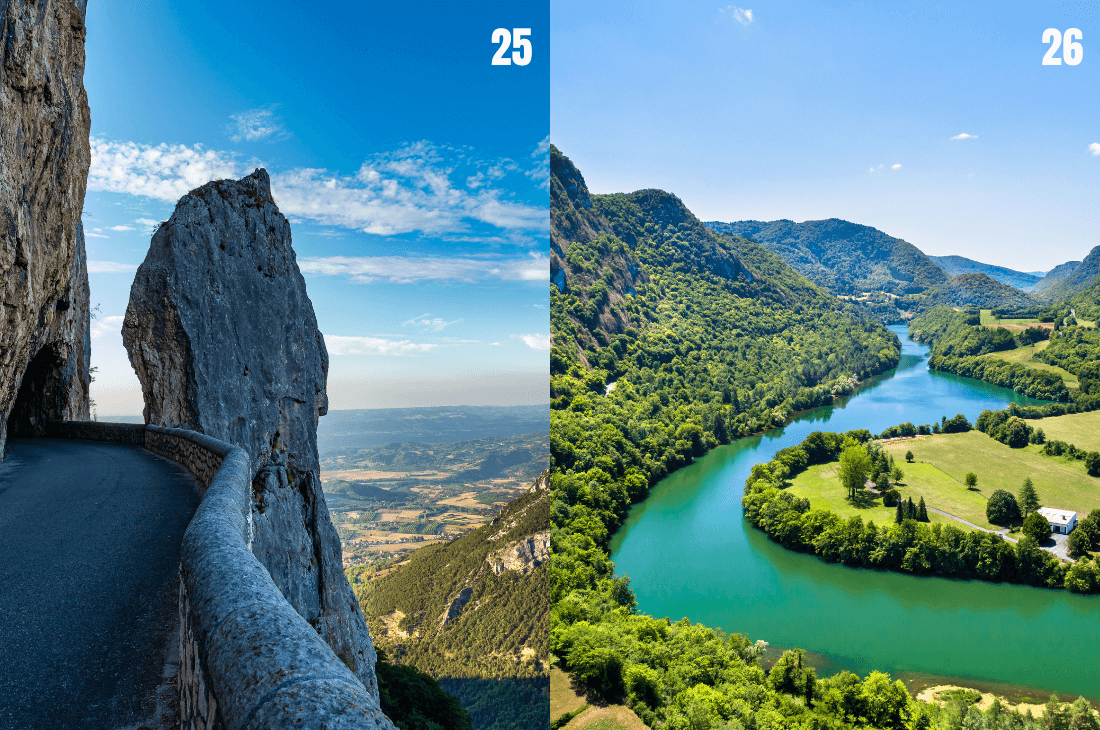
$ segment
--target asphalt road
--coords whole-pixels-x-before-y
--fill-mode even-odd
[[[7,442],[7,460],[0,464],[0,728],[117,728],[134,725],[153,715],[155,687],[160,683],[169,638],[177,629],[178,567],[182,535],[201,499],[194,480],[182,467],[137,447],[80,441],[20,439]]]

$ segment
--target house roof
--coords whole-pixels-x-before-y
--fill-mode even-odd
[[[1067,525],[1076,518],[1076,512],[1054,508],[1042,507],[1037,511],[1052,524]]]

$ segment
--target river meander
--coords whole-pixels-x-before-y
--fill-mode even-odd
[[[874,669],[909,678],[931,675],[1100,698],[1100,598],[1021,586],[904,575],[827,564],[816,557],[786,550],[744,521],[739,508],[744,482],[753,464],[770,460],[777,450],[799,443],[812,431],[881,430],[901,422],[928,423],[963,412],[972,422],[984,408],[1002,408],[1010,402],[1036,403],[1008,390],[927,369],[928,348],[907,339],[904,327],[892,327],[904,344],[898,369],[872,380],[842,403],[809,411],[785,427],[718,448],[658,483],[644,503],[636,505],[610,545],[618,573],[630,576],[641,611],[658,617],[683,618],[785,647],[800,647],[817,655],[822,676],[844,668],[863,674]]]

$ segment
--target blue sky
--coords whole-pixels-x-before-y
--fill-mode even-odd
[[[772,2],[731,5],[725,2],[686,1],[574,3],[555,0],[552,11],[551,141],[579,166],[593,192],[608,193],[654,187],[677,193],[701,220],[788,219],[799,221],[837,217],[877,227],[934,255],[956,254],[1022,270],[1047,270],[1060,263],[1084,257],[1100,241],[1097,197],[1100,170],[1100,6],[1094,2],[966,3]],[[1080,65],[1043,66],[1043,30],[1080,28],[1085,52]]]
[[[332,409],[429,405],[543,403],[548,401],[548,260],[549,8],[546,2],[329,4],[176,2],[136,5],[110,0],[93,0],[88,5],[85,84],[91,109],[93,159],[84,211],[93,306],[100,305],[93,329],[94,397],[99,415],[139,415],[142,395],[121,343],[120,329],[134,273],[147,252],[152,226],[169,217],[179,196],[212,179],[244,176],[261,164],[270,171],[275,199],[291,222],[295,249],[330,353],[329,394]],[[526,66],[493,66],[493,29],[531,27],[532,61]]]

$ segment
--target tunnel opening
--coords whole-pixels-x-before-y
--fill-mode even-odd
[[[63,383],[64,360],[53,346],[46,346],[39,351],[27,366],[7,422],[7,438],[34,437],[43,437],[47,435],[47,427],[50,420],[63,418],[65,389]]]

